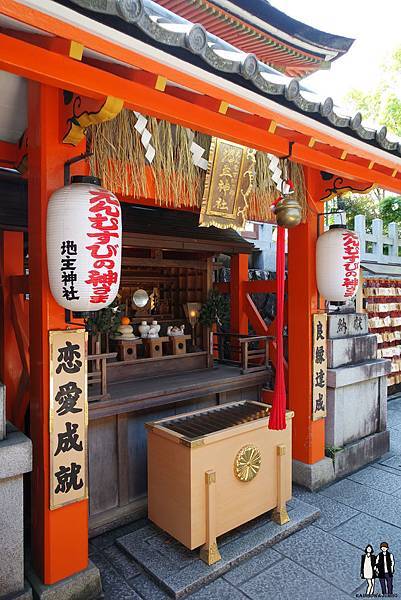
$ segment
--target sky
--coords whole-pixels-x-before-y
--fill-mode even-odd
[[[350,89],[357,88],[367,91],[375,87],[381,77],[382,66],[397,46],[401,46],[401,0],[335,0],[331,3],[320,0],[270,0],[271,4],[288,15],[324,31],[356,39],[347,54],[333,63],[330,70],[314,74],[306,78],[311,88],[318,92],[333,98],[337,104],[345,106],[344,97]]]

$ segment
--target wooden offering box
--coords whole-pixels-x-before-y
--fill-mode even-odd
[[[202,545],[200,557],[210,565],[220,559],[216,537],[272,509],[274,519],[281,524],[288,521],[285,503],[291,496],[291,427],[293,412],[287,410],[286,417],[287,428],[282,431],[268,430],[268,405],[257,402],[246,401],[231,403],[147,424],[148,432],[148,518],[191,550]]]

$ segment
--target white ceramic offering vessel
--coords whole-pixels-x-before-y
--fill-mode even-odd
[[[148,332],[147,337],[150,338],[154,338],[159,337],[159,332],[161,327],[160,324],[159,325],[157,321],[152,321],[152,323]]]
[[[148,325],[146,321],[142,321],[138,328],[138,330],[141,336],[141,338],[145,338],[148,337],[148,334],[150,330],[150,325]]]

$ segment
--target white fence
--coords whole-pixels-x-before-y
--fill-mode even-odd
[[[383,264],[401,265],[401,257],[399,254],[399,249],[401,246],[401,233],[396,223],[389,223],[387,230],[387,235],[384,235],[383,228],[383,221],[380,219],[373,219],[372,224],[372,233],[366,232],[366,220],[364,215],[356,215],[354,229],[358,234],[360,239],[361,253],[361,260],[366,261]]]
[[[364,215],[357,215],[355,218],[354,230],[358,233],[360,239],[361,253],[361,261],[382,264],[397,265],[401,265],[401,258],[400,254],[401,242],[401,227],[394,223],[389,223],[386,236],[384,230],[382,219],[374,219],[372,222],[372,231],[367,233],[366,226],[366,220]],[[266,224],[259,228],[260,234],[260,239],[256,241],[256,246],[259,246],[263,253],[263,260],[264,264],[257,267],[275,271],[275,258],[276,242],[275,225]],[[334,213],[333,218],[334,223],[342,224],[346,222],[346,218],[344,213]]]

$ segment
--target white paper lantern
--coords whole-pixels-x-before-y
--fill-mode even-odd
[[[98,179],[93,177],[78,176],[71,179],[72,183],[54,192],[49,201],[47,213],[47,253],[49,284],[53,295],[58,304],[67,309],[78,312],[97,311],[110,305],[116,297],[119,288],[121,265],[122,231],[121,208],[119,201],[112,193],[102,188]]]
[[[318,237],[316,249],[316,270],[317,286],[320,294],[327,300],[335,302],[344,302],[354,297],[357,291],[359,282],[360,260],[360,245],[358,235],[354,232],[347,229],[341,225],[332,225],[329,230]]]

